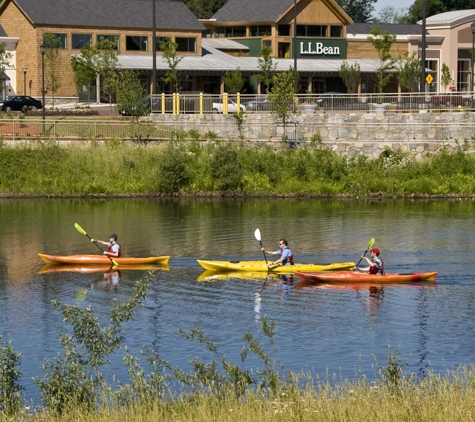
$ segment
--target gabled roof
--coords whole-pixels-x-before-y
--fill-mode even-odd
[[[0,7],[0,14],[10,2],[17,4],[19,8],[34,25],[77,26],[82,26],[106,28],[127,28],[152,29],[152,2],[148,0],[4,0]],[[156,28],[161,29],[204,30],[205,28],[192,12],[188,9],[184,3],[178,1],[172,2],[156,1]]]
[[[230,0],[211,17],[216,20],[216,23],[237,22],[274,22],[290,7],[294,4],[294,0]]]
[[[441,13],[436,15],[431,16],[426,19],[426,27],[431,28],[452,28],[468,22],[472,22],[475,18],[475,9],[469,9],[467,10],[459,10]],[[417,23],[421,24],[422,20]]]
[[[382,32],[388,32],[395,35],[422,35],[422,27],[417,24],[391,24],[359,23],[355,23],[347,26],[347,35],[370,35],[371,28],[375,26],[379,26]]]

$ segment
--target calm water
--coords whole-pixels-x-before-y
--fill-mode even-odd
[[[375,374],[373,353],[383,362],[389,345],[409,362],[409,370],[424,374],[428,366],[440,373],[473,362],[475,321],[475,238],[474,233],[475,203],[471,201],[413,202],[408,201],[368,202],[311,200],[180,200],[138,199],[102,200],[0,200],[0,332],[23,356],[24,385],[27,399],[38,400],[38,393],[31,381],[31,376],[42,376],[40,366],[44,358],[53,358],[58,351],[58,334],[68,330],[59,313],[51,305],[51,299],[93,307],[104,323],[115,298],[122,301],[129,298],[135,281],[145,276],[147,272],[122,270],[116,288],[109,283],[109,275],[102,272],[85,274],[71,272],[39,273],[43,266],[37,252],[56,254],[97,253],[97,249],[73,227],[77,221],[92,237],[104,239],[112,232],[118,233],[125,256],[171,255],[170,266],[155,272],[149,298],[125,329],[126,344],[137,357],[142,345],[155,348],[163,358],[183,368],[189,368],[187,361],[199,355],[204,359],[209,358],[201,346],[182,339],[178,334],[178,328],[200,327],[217,343],[220,351],[238,364],[243,341],[240,336],[249,331],[271,352],[260,330],[259,320],[265,315],[277,323],[275,339],[279,350],[278,358],[289,371],[312,370],[318,376],[328,371],[342,378],[364,373],[371,377]],[[300,288],[297,280],[290,284],[276,278],[264,284],[262,279],[233,277],[209,280],[196,262],[196,258],[221,259],[258,259],[262,257],[253,231],[260,229],[265,249],[277,249],[280,237],[288,239],[298,262],[328,262],[357,261],[371,237],[375,237],[388,272],[438,271],[437,284],[423,285],[347,288],[314,287]],[[126,380],[126,372],[121,362],[124,353],[117,351],[106,374]],[[86,298],[79,303],[75,298],[80,288],[87,288]],[[250,358],[247,365],[258,368],[258,359]]]

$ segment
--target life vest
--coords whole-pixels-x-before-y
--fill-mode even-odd
[[[293,252],[287,247],[285,247],[284,250],[287,249],[290,251],[291,255],[282,261],[282,265],[288,265],[286,264],[294,265],[294,259],[293,261],[294,256]],[[282,252],[283,254],[283,251]]]
[[[108,246],[108,252],[111,253],[115,253],[113,249],[112,248],[113,245],[109,245],[111,246]],[[120,247],[119,248],[119,249],[117,257],[120,257],[121,255],[121,248],[119,244],[117,243],[114,244]]]
[[[369,274],[378,274],[378,272],[380,272],[382,276],[384,273],[384,263],[381,259],[381,269],[377,269],[379,268],[376,266],[370,266],[369,269]]]

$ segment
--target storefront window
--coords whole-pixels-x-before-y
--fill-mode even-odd
[[[119,35],[97,35],[96,39],[96,43],[98,43],[104,40],[107,40],[115,44],[115,48],[113,49],[119,50]]]
[[[470,79],[470,59],[458,59],[457,76],[457,91],[464,92],[469,91]]]
[[[246,35],[246,27],[227,27],[223,29],[226,31],[225,32],[224,36],[227,37],[245,37]]]
[[[341,38],[343,35],[343,27],[341,26],[330,26],[330,37],[333,38]]]
[[[439,65],[439,60],[435,59],[428,59],[430,60],[426,60],[426,69],[430,69],[431,71],[430,73],[433,79],[434,80],[430,83],[432,84],[427,84],[427,92],[437,92],[440,90],[438,89],[439,83],[439,75],[438,71]]]
[[[148,41],[146,36],[127,36],[126,39],[126,50],[133,51],[147,51],[147,47]]]
[[[271,26],[269,25],[261,25],[259,26],[250,26],[250,36],[254,37],[261,36],[270,36],[271,34]]]
[[[176,37],[175,41],[178,45],[177,49],[175,50],[178,52],[196,52],[196,38],[182,38]]]
[[[290,36],[290,30],[291,26],[287,24],[279,24],[278,27],[278,35],[281,36]]]
[[[80,49],[87,45],[88,43],[92,43],[92,35],[90,34],[72,34],[72,49]]]
[[[327,37],[327,26],[319,25],[297,25],[297,36],[302,37]]]
[[[67,39],[66,34],[58,33],[52,33],[52,34],[58,41],[59,42],[55,43],[55,48],[66,49],[67,47]],[[44,35],[43,37],[43,41],[45,41]]]

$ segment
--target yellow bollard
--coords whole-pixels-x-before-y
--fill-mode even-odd
[[[237,93],[236,106],[237,104],[237,112],[239,113],[241,110],[240,103],[241,105],[240,100],[240,93]]]
[[[165,104],[165,93],[162,93],[162,114],[165,114],[166,109]]]
[[[176,114],[179,114],[180,112],[180,95],[178,92],[176,95]]]
[[[227,93],[223,93],[222,100],[223,110],[223,114],[228,114],[228,95]]]
[[[459,105],[458,108],[461,113],[462,110],[462,105]]]
[[[199,99],[199,114],[202,115],[203,113],[203,94],[201,91]]]

